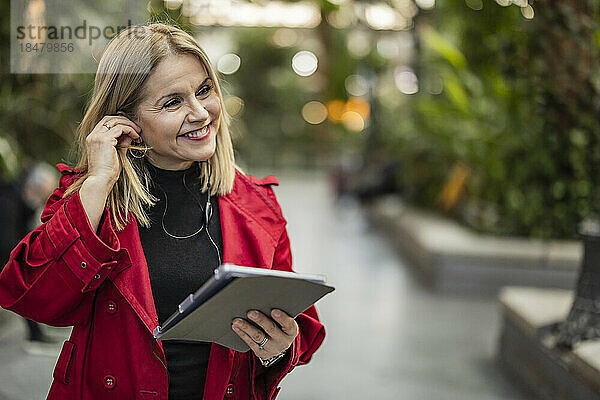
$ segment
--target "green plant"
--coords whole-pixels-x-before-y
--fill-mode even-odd
[[[533,4],[536,14],[532,21],[524,19],[518,7],[502,7],[489,0],[479,12],[470,8],[461,0],[441,2],[434,12],[419,19],[417,30],[422,50],[418,62],[424,89],[428,80],[441,77],[444,87],[443,94],[432,94],[423,89],[415,98],[411,113],[413,131],[397,135],[396,148],[405,165],[402,180],[413,202],[433,208],[437,207],[437,197],[453,165],[460,162],[469,166],[471,172],[460,207],[454,209],[454,216],[480,230],[504,234],[515,234],[540,237],[571,237],[575,235],[577,223],[590,214],[598,211],[594,194],[600,179],[600,131],[594,103],[598,98],[598,87],[593,85],[598,73],[598,10],[594,1],[562,1],[558,7],[547,1],[537,1]],[[415,177],[427,177],[415,182]]]

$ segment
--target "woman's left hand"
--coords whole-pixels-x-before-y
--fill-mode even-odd
[[[271,313],[272,319],[260,312],[255,310],[248,312],[247,317],[263,329],[256,327],[241,318],[237,318],[233,320],[232,328],[240,338],[246,342],[255,355],[263,359],[267,359],[282,353],[289,348],[298,334],[299,330],[296,321],[284,312],[280,310],[274,309]],[[266,339],[267,339],[262,348],[258,346]]]

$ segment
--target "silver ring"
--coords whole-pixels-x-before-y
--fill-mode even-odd
[[[259,349],[264,349],[264,347],[268,341],[269,340],[267,336],[265,336],[261,343],[258,344]]]

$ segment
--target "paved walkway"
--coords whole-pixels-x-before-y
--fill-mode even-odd
[[[500,322],[496,302],[492,300],[454,297],[432,293],[420,287],[413,279],[402,262],[380,234],[372,230],[364,220],[359,208],[352,202],[334,203],[324,180],[318,177],[302,177],[281,174],[277,192],[289,224],[288,229],[293,246],[295,269],[300,272],[325,273],[337,290],[317,304],[320,315],[327,328],[327,339],[308,366],[299,367],[284,379],[278,400],[326,400],[335,399],[354,400],[377,399],[404,400],[525,400],[498,371],[494,363],[494,354]],[[51,357],[26,355],[21,347],[24,325],[17,318],[0,337],[0,361],[4,367],[0,369],[0,400],[35,400],[44,398],[55,360]]]

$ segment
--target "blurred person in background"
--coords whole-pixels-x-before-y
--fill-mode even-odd
[[[279,381],[296,366],[308,363],[326,334],[313,305],[294,319],[278,309],[267,316],[252,309],[244,319],[236,318],[231,327],[252,349],[244,354],[213,343],[154,340],[152,331],[176,310],[183,297],[201,286],[221,262],[291,271],[291,250],[284,219],[271,186],[278,183],[275,177],[260,179],[244,174],[236,165],[218,78],[204,51],[191,36],[177,28],[161,24],[126,28],[110,42],[99,63],[93,95],[79,128],[80,160],[74,169],[59,163],[60,183],[47,202],[42,217],[43,224],[27,235],[17,246],[0,276],[0,305],[35,320],[58,326],[74,326],[69,340],[65,342],[54,371],[48,399],[224,399],[273,399],[277,394]]]
[[[21,238],[40,224],[40,218],[45,201],[55,188],[58,181],[58,173],[52,166],[43,162],[37,162],[31,167],[25,168],[20,178],[15,180],[1,183],[0,196],[0,222],[2,226],[0,233],[0,254],[2,267],[8,260],[11,251]],[[24,347],[28,352],[37,354],[56,353],[56,340],[45,333],[43,328],[40,324],[25,318],[27,329],[27,337]]]

